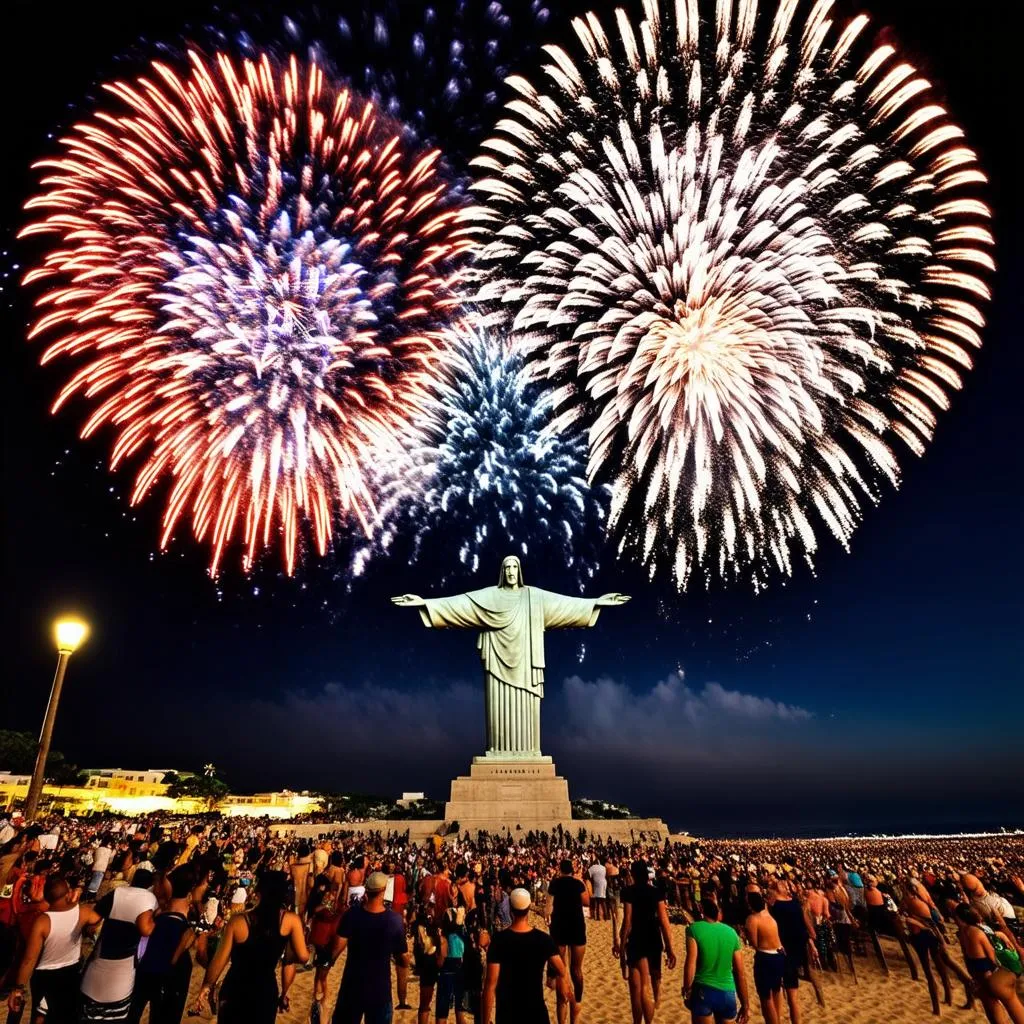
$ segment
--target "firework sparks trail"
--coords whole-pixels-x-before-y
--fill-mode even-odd
[[[389,552],[410,545],[412,561],[439,544],[455,551],[467,575],[477,573],[483,559],[499,559],[512,550],[536,561],[569,566],[580,583],[595,572],[606,516],[607,494],[604,487],[591,487],[586,480],[586,442],[580,431],[552,431],[550,409],[543,394],[528,383],[520,356],[469,315],[454,327],[444,347],[450,356],[434,380],[422,413],[413,419],[397,454],[381,461],[382,471],[378,478],[380,529],[374,543],[355,553],[357,575],[374,552]]]
[[[460,175],[468,170],[467,162],[492,124],[508,91],[502,84],[518,65],[532,58],[550,15],[542,0],[454,0],[440,5],[411,3],[406,0],[364,0],[341,11],[310,8],[284,17],[283,24],[250,25],[251,18],[241,16],[239,36],[266,35],[276,41],[283,32],[293,46],[305,46],[321,63],[329,60],[361,95],[371,97],[382,110],[409,127],[417,137],[439,144]]]
[[[323,555],[338,521],[368,527],[374,504],[366,483],[366,459],[395,433],[420,400],[441,354],[437,346],[454,303],[453,270],[470,244],[435,151],[408,149],[399,126],[355,93],[331,84],[316,64],[262,57],[242,62],[192,51],[185,72],[155,61],[145,76],[104,86],[113,108],[98,110],[61,139],[61,155],[40,161],[42,192],[26,204],[39,218],[21,233],[44,238],[49,248],[25,282],[47,284],[31,336],[50,337],[43,361],[72,358],[78,365],[53,408],[77,398],[93,406],[82,436],[113,428],[112,467],[139,460],[131,503],[138,503],[162,481],[169,481],[161,544],[166,545],[183,519],[211,550],[210,570],[215,576],[229,544],[244,543],[244,567],[280,537],[289,574],[307,533]]]
[[[613,484],[610,525],[618,547],[684,589],[690,576],[750,579],[757,588],[777,573],[791,573],[794,551],[811,563],[821,523],[846,547],[868,500],[877,501],[881,482],[899,483],[898,446],[920,454],[980,343],[992,243],[988,210],[974,195],[985,176],[923,77],[890,45],[870,43],[863,15],[842,26],[830,16],[830,0],[783,0],[776,6],[749,0],[684,0],[662,5],[646,0],[640,25],[618,11],[613,29],[591,14],[574,22],[578,43],[572,52],[549,46],[545,87],[513,77],[517,94],[477,159],[484,234],[478,298],[527,353],[532,373],[552,387],[561,423],[584,423],[590,431],[589,475]]]

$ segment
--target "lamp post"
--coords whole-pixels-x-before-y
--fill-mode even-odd
[[[39,740],[36,761],[25,805],[25,818],[30,821],[35,818],[43,785],[45,769],[51,742],[53,728],[67,666],[70,656],[84,640],[88,630],[86,625],[78,620],[62,619],[55,624],[55,635],[58,651],[58,662]]]

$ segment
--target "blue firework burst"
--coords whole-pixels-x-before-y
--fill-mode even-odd
[[[607,491],[589,486],[585,477],[586,437],[559,429],[552,421],[547,397],[529,382],[520,356],[480,326],[463,326],[453,331],[443,374],[437,378],[426,413],[414,423],[401,457],[391,460],[379,474],[380,529],[373,548],[364,548],[356,555],[357,573],[373,553],[387,553],[417,561],[428,549],[456,574],[462,569],[468,575],[511,551],[546,564],[562,564],[580,583],[596,570],[606,515]]]

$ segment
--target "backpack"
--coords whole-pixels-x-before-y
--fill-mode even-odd
[[[417,926],[414,940],[415,948],[422,956],[434,956],[436,952],[436,947],[428,928],[421,924]]]
[[[1018,978],[1024,971],[1020,955],[1013,947],[1007,944],[1003,938],[987,926],[982,925],[982,929],[993,946],[997,963],[1002,967],[1012,972]]]
[[[0,924],[7,927],[14,926],[17,911],[16,904],[16,895],[19,891],[24,881],[24,868],[15,868],[11,871],[5,884],[0,887]],[[20,905],[20,897],[17,904]]]

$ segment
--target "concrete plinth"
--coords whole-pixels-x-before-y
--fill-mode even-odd
[[[555,766],[550,757],[509,759],[490,757],[475,757],[468,776],[460,776],[452,781],[450,798],[445,807],[445,821],[459,821],[460,830],[477,830],[500,831],[503,827],[548,830],[559,823],[568,828],[572,819],[567,780],[556,774]]]

